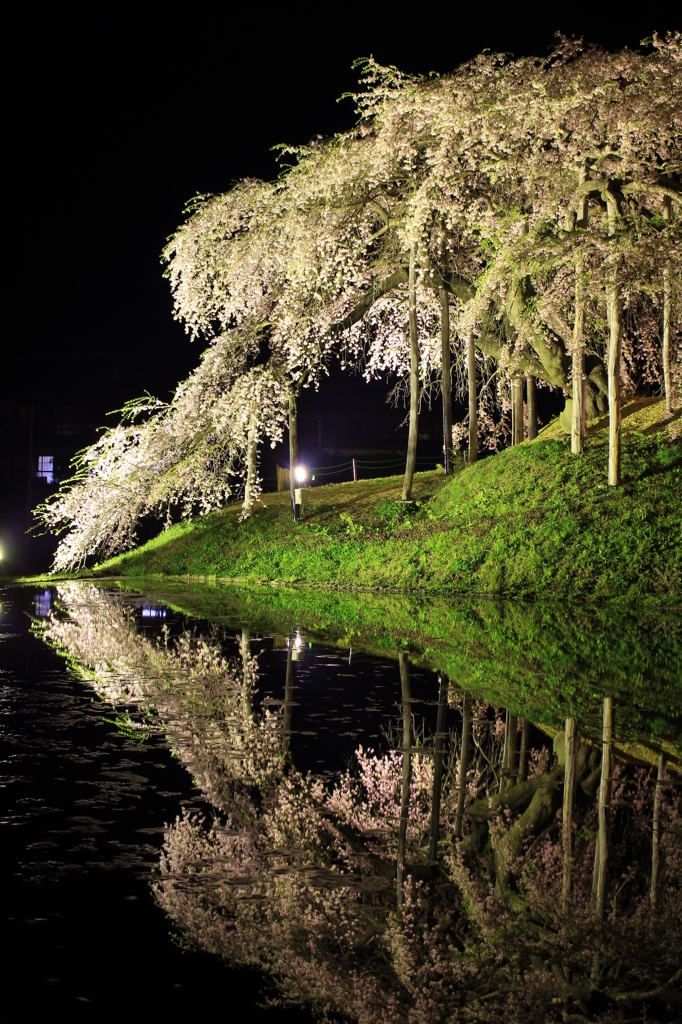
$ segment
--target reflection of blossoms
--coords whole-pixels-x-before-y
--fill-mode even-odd
[[[604,922],[595,918],[591,903],[595,808],[588,799],[578,829],[572,913],[562,917],[562,848],[560,827],[552,811],[548,828],[518,834],[519,817],[512,809],[521,789],[561,791],[562,767],[554,765],[498,795],[484,762],[475,756],[467,787],[475,791],[463,842],[453,845],[447,824],[441,831],[439,868],[428,862],[429,801],[433,776],[427,758],[419,758],[411,793],[407,876],[400,913],[396,912],[395,883],[396,833],[400,802],[400,754],[358,750],[356,767],[330,786],[288,772],[261,803],[248,829],[210,828],[197,819],[180,818],[167,834],[156,897],[190,942],[239,963],[258,967],[274,978],[284,1001],[311,1004],[327,1020],[350,1019],[364,1024],[485,1022],[503,1017],[515,1024],[546,1024],[565,1020],[611,1022],[631,1021],[632,1001],[646,1002],[651,1021],[676,1019],[659,1002],[656,988],[667,983],[677,993],[682,929],[680,798],[666,798],[666,911],[653,933],[647,871],[642,867],[650,846],[651,771],[621,767],[614,794],[627,796],[628,809],[615,818],[613,834],[613,901]],[[478,704],[478,740],[483,754],[493,753],[496,717],[486,721]],[[442,796],[442,821],[450,819],[456,798],[455,773],[449,766]],[[583,756],[582,786],[589,787],[598,753]]]
[[[611,886],[603,920],[592,909],[592,880],[601,750],[585,742],[578,747],[572,896],[568,914],[562,912],[562,839],[560,813],[565,768],[543,750],[524,780],[500,772],[504,734],[501,709],[474,701],[464,837],[454,841],[461,739],[450,736],[442,773],[434,771],[440,747],[423,735],[407,750],[412,760],[400,910],[396,896],[404,752],[358,749],[352,768],[328,782],[299,774],[285,755],[284,713],[254,711],[257,666],[244,642],[241,661],[225,660],[217,640],[184,633],[174,641],[166,631],[157,640],[137,633],[133,613],[112,596],[80,583],[59,588],[59,609],[35,627],[106,700],[146,727],[160,728],[217,810],[212,823],[187,813],[168,828],[155,889],[157,899],[187,941],[234,962],[262,969],[274,980],[284,1001],[310,1004],[326,1020],[350,1019],[365,1024],[454,1024],[503,1020],[516,1024],[558,1024],[567,1020],[619,1024],[636,1019],[673,1022],[682,994],[682,803],[676,787],[660,786],[661,873],[656,913],[650,903],[651,820],[655,781],[649,769],[622,764],[614,769],[610,847]],[[431,812],[437,784],[441,786],[435,862],[431,857]]]
[[[102,590],[86,585],[64,583],[58,587],[58,606],[69,615],[54,613],[36,626],[44,640],[66,655],[73,670],[94,687],[101,698],[117,707],[134,707],[134,716],[142,725],[162,729],[174,751],[217,807],[222,807],[234,782],[245,787],[282,771],[282,712],[268,709],[255,716],[251,705],[257,677],[257,660],[248,655],[239,662],[225,658],[217,638],[201,638],[185,632],[174,641],[166,628],[158,639],[143,635],[136,630],[133,610]]]

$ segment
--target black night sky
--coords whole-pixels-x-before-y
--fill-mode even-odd
[[[148,7],[50,8],[21,8],[5,26],[5,262],[4,345],[9,371],[1,376],[0,402],[42,400],[58,391],[66,402],[87,396],[102,412],[146,389],[163,398],[197,363],[200,351],[172,318],[169,292],[158,257],[165,240],[182,219],[183,204],[196,192],[221,192],[242,176],[271,177],[278,171],[272,146],[347,129],[353,122],[352,102],[336,99],[357,84],[352,60],[368,55],[411,72],[447,72],[486,47],[520,54],[549,52],[556,29],[611,47],[636,46],[643,36],[679,27],[676,5],[646,7],[619,19],[610,5],[573,8],[567,17],[553,4],[536,11],[526,6],[500,16],[491,5],[463,17],[455,7],[399,7],[247,4]]]

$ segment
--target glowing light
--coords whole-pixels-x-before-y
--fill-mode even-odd
[[[51,599],[52,595],[50,589],[45,589],[42,593],[36,594],[34,598],[35,612],[36,616],[41,618],[49,616],[51,609]]]
[[[295,480],[300,483],[304,483],[307,478],[307,468],[303,466],[297,466],[294,472]]]
[[[167,613],[167,609],[149,605],[142,605],[141,610],[141,614],[143,618],[165,618]]]

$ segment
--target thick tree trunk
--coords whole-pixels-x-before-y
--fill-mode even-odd
[[[300,511],[295,497],[296,483],[295,472],[298,461],[297,407],[296,398],[293,393],[289,393],[289,457],[290,467],[289,471],[290,481],[290,489],[292,512],[294,523],[298,520]]]
[[[663,783],[665,776],[666,756],[660,753],[658,761],[657,782],[655,787],[653,813],[652,844],[652,865],[650,895],[650,901],[652,909],[657,910],[660,866],[660,835],[661,829],[660,818]]]
[[[523,389],[523,377],[517,376],[512,379],[512,445],[517,445],[522,443],[524,439]]]
[[[430,860],[437,861],[440,821],[440,814],[443,774],[444,749],[446,736],[446,723],[448,688],[448,680],[444,673],[440,673],[439,698],[434,751],[433,782],[433,790],[430,835]]]
[[[609,256],[610,263],[607,287],[607,312],[609,328],[609,342],[607,366],[609,418],[609,451],[608,484],[617,487],[621,481],[621,407],[620,374],[622,339],[622,308],[615,256]],[[612,237],[615,232],[618,210],[615,198],[607,190],[604,194],[607,201],[609,233]]]
[[[672,309],[672,283],[670,269],[666,266],[663,271],[663,322],[662,355],[666,412],[672,414],[674,407],[674,403],[672,379],[672,327],[671,323]],[[666,221],[670,221],[672,212],[672,206],[670,198],[666,196],[664,202],[664,209],[663,214]]]
[[[401,684],[403,719],[403,771],[397,858],[396,889],[397,907],[399,911],[403,901],[403,886],[406,875],[406,840],[409,810],[411,775],[412,722],[409,665],[408,655],[404,653],[399,653],[399,663]]]
[[[454,828],[454,839],[461,839],[462,833],[467,784],[467,776],[472,730],[472,699],[469,694],[465,694],[463,700],[463,723],[458,780],[458,793],[456,813]]]
[[[563,864],[562,907],[564,915],[568,911],[573,885],[574,829],[573,829],[575,801],[577,789],[578,773],[578,757],[579,741],[576,720],[568,717],[565,722],[565,765],[562,826],[563,836]]]
[[[452,395],[451,372],[450,333],[449,308],[449,298],[446,289],[440,288],[441,320],[442,370],[443,431],[444,465],[445,476],[452,472]]]
[[[402,496],[403,501],[411,500],[416,461],[418,428],[419,388],[419,356],[416,299],[416,281],[415,250],[414,245],[410,250],[409,265],[408,294],[410,343],[410,401],[408,446]]]
[[[603,698],[603,731],[601,777],[598,799],[598,829],[593,880],[593,903],[596,915],[601,919],[604,914],[608,877],[610,816],[612,777],[613,747],[613,704],[611,698]]]
[[[469,462],[472,464],[476,462],[478,449],[477,442],[477,394],[476,371],[475,345],[473,332],[470,332],[467,341],[468,398],[469,410]]]
[[[518,781],[521,782],[526,781],[528,772],[528,767],[530,738],[531,724],[528,720],[524,718],[521,737],[519,760]]]
[[[526,378],[527,407],[528,429],[528,439],[532,440],[537,437],[537,394],[536,379],[534,375],[527,373]]]

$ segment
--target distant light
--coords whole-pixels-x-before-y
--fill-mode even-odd
[[[2,548],[0,548],[0,560],[2,560],[4,556]]]
[[[302,483],[306,481],[308,472],[306,467],[302,466],[297,466],[294,471],[294,475],[297,482]]]

